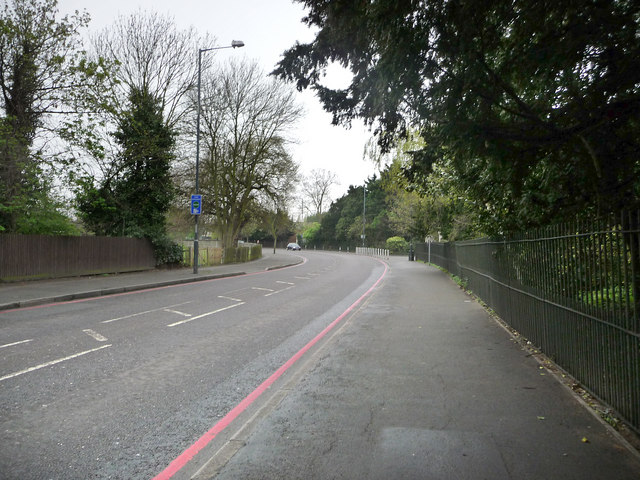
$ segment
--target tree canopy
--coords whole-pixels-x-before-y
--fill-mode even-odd
[[[80,31],[87,26],[89,15],[78,13],[58,19],[57,0],[12,0],[5,3],[0,13],[0,230],[22,233],[67,233],[73,229],[62,213],[60,201],[52,194],[52,171],[60,163],[49,142],[65,123],[62,119],[50,120],[55,115],[73,116],[78,114],[85,102],[85,87],[102,83],[106,74],[103,63],[99,60],[93,63],[88,61],[82,47]]]
[[[250,219],[254,204],[259,204],[268,209],[282,209],[293,190],[293,184],[297,178],[297,165],[287,151],[287,132],[299,119],[302,112],[294,97],[294,91],[275,79],[266,78],[255,62],[243,61],[231,61],[214,72],[205,72],[202,89],[201,156],[199,168],[200,180],[200,191],[203,195],[203,217],[219,230],[224,246],[230,246],[236,241],[242,228]]]
[[[113,160],[112,175],[102,178],[95,186],[93,178],[85,178],[80,182],[76,202],[81,219],[90,230],[99,235],[145,237],[153,241],[159,262],[174,260],[166,239],[166,216],[176,192],[171,175],[175,134],[165,123],[162,113],[162,101],[147,91],[133,88],[128,101],[128,110],[121,117],[113,137],[120,147],[120,154]]]
[[[336,173],[322,169],[313,169],[310,174],[302,179],[302,195],[311,205],[313,209],[313,214],[321,216],[325,207],[330,201],[330,191],[332,186],[338,182]]]
[[[626,0],[572,0],[552,2],[461,0],[445,1],[375,0],[368,2],[300,0],[309,9],[305,22],[319,31],[312,43],[295,45],[285,53],[274,74],[295,83],[299,89],[312,88],[337,123],[348,123],[358,116],[374,126],[381,146],[387,149],[412,126],[417,127],[426,145],[413,153],[413,160],[405,170],[411,181],[425,184],[435,162],[444,159],[454,167],[459,184],[486,208],[485,212],[495,231],[507,231],[581,213],[596,214],[628,206],[640,199],[640,134],[640,44],[637,40],[640,18],[640,3]],[[353,79],[346,89],[331,89],[323,85],[323,74],[332,62],[350,69]]]
[[[194,52],[212,43],[212,39],[201,35],[192,27],[180,30],[171,16],[139,10],[127,16],[118,16],[112,25],[106,27],[92,38],[93,49],[99,57],[117,60],[113,69],[115,80],[111,93],[117,103],[125,104],[128,96],[132,90],[147,91],[159,102],[165,123],[174,130],[192,109],[187,95],[195,89],[197,80],[197,65],[194,59]],[[205,68],[212,62],[209,55],[203,59]]]
[[[321,248],[349,248],[352,252],[355,247],[363,245],[362,235],[365,234],[364,245],[384,247],[387,239],[394,234],[389,222],[388,199],[381,179],[374,176],[368,180],[364,186],[350,186],[346,194],[332,202],[328,211],[323,214],[319,229],[314,228],[310,236],[305,233],[305,245],[310,246],[317,246]]]

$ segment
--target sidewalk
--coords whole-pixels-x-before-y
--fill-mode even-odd
[[[185,268],[169,270],[155,270],[140,272],[87,276],[57,279],[28,281],[12,283],[0,283],[0,311],[52,303],[119,293],[175,284],[186,283],[281,268],[299,263],[303,260],[295,254],[281,250],[275,253],[271,250],[263,253],[263,258],[251,262],[210,267],[199,267],[198,274],[194,274],[192,268]]]
[[[281,479],[529,480],[640,480],[640,457],[615,433],[579,402],[573,393],[544,368],[472,299],[456,286],[447,275],[426,265],[392,256],[389,271],[382,285],[327,343],[307,360],[307,369],[281,388],[281,398],[249,432],[241,430],[226,444],[238,450],[221,459],[216,453],[192,479]]]

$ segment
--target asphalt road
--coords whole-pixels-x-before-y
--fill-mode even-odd
[[[380,277],[386,266],[374,259],[349,255],[314,253],[301,255],[312,260],[294,267],[274,271],[85,300],[0,313],[0,479],[152,478],[163,470],[242,401],[369,290]]]

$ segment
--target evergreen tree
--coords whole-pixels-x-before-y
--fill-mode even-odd
[[[365,2],[302,0],[309,12],[304,22],[318,29],[313,42],[296,45],[286,52],[275,73],[282,78],[296,82],[299,89],[313,88],[336,123],[348,123],[356,116],[375,126],[381,145],[387,149],[412,127],[417,127],[426,145],[413,153],[413,160],[407,171],[412,182],[426,184],[434,162],[445,160],[453,166],[461,187],[487,208],[485,218],[495,233],[580,215],[595,215],[640,202],[640,46],[637,35],[640,24],[640,3],[636,1],[569,0],[558,2],[532,2],[525,0],[408,1],[374,0]],[[324,70],[333,62],[342,64],[353,72],[351,84],[342,90],[323,86]]]
[[[166,215],[176,194],[171,175],[175,134],[163,121],[160,102],[147,91],[133,88],[129,98],[129,109],[119,121],[118,129],[113,135],[121,149],[112,176],[103,179],[96,187],[92,179],[85,178],[78,193],[77,204],[84,224],[97,234],[104,235],[142,237],[150,238],[157,247],[156,254],[163,258],[167,252],[158,252],[168,247],[166,236]]]
[[[313,245],[329,248],[348,248],[352,250],[358,246],[362,246],[362,236],[364,228],[366,246],[384,248],[387,238],[394,235],[390,225],[386,195],[380,179],[373,177],[366,182],[366,199],[364,192],[365,186],[350,186],[346,194],[332,203],[328,211],[323,215],[320,225],[320,229],[313,235]]]

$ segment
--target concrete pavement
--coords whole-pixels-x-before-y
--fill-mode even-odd
[[[308,362],[308,371],[298,374],[301,379],[281,387],[282,399],[248,434],[245,430],[228,442],[239,446],[234,455],[217,462],[215,457],[194,477],[199,479],[355,479],[452,480],[595,479],[640,480],[640,460],[636,451],[580,403],[574,394],[543,367],[469,296],[459,289],[443,272],[419,263],[392,256],[386,280],[374,294]]]
[[[275,253],[271,250],[263,252],[263,258],[251,262],[210,267],[199,267],[198,274],[194,274],[192,268],[186,268],[88,276],[9,283],[0,283],[0,311],[5,310],[106,295],[162,286],[198,281],[262,271],[294,265],[301,262],[302,258],[291,252],[280,250]]]

